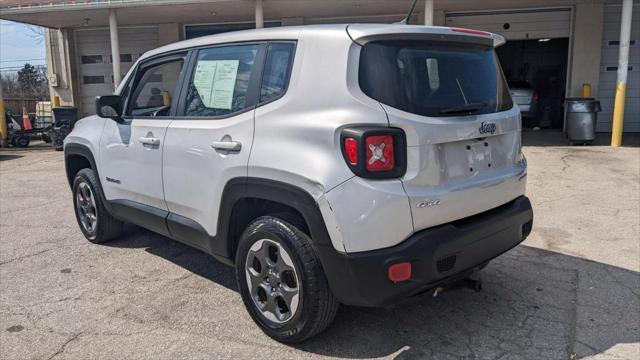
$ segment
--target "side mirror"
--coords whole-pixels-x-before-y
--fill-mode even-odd
[[[117,122],[121,122],[122,110],[122,101],[120,97],[116,95],[106,95],[104,96],[96,97],[96,114],[101,117],[105,118],[109,118]]]

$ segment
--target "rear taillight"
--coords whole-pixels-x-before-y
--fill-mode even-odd
[[[346,162],[350,169],[358,176],[366,178],[395,178],[404,175],[406,168],[406,142],[404,133],[402,130],[394,128],[350,128],[343,131],[341,139],[342,148],[342,152]]]
[[[395,165],[394,144],[393,137],[389,135],[374,135],[365,137],[366,159],[366,167],[368,171],[376,172],[381,171],[389,171],[393,169]]]
[[[358,159],[358,142],[356,139],[349,137],[343,139],[343,147],[346,159],[350,165],[357,165]]]

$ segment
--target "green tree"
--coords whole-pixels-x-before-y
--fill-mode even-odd
[[[46,99],[48,96],[48,83],[46,75],[41,69],[37,68],[27,62],[22,69],[18,73],[18,83],[22,89],[23,96],[36,98],[37,99]]]

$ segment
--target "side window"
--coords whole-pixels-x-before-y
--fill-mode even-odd
[[[254,62],[260,45],[235,45],[233,46],[219,47],[200,50],[198,56],[193,73],[188,85],[185,103],[184,115],[193,117],[224,116],[245,109],[250,80],[254,67]]]
[[[290,72],[290,67],[293,59],[294,51],[294,44],[290,43],[274,43],[269,45],[267,55],[263,76],[260,94],[260,102],[265,102],[275,98],[283,94],[287,88]]]
[[[183,59],[167,62],[141,69],[142,73],[138,78],[138,82],[134,85],[132,95],[129,101],[128,110],[126,115],[135,116],[168,116],[170,111],[171,102],[176,93],[176,85],[183,67]]]

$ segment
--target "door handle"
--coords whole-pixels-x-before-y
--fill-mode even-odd
[[[140,137],[139,140],[142,144],[154,146],[158,146],[160,143],[160,139],[152,137]]]
[[[211,144],[211,147],[217,150],[240,151],[242,146],[240,142],[236,141],[216,141]]]

